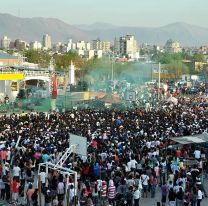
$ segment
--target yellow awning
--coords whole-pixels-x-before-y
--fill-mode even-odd
[[[20,80],[24,79],[24,73],[0,73],[0,80]]]

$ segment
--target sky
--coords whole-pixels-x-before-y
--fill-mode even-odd
[[[92,24],[96,22],[103,22],[123,26],[133,26],[156,27],[176,22],[184,22],[204,27],[208,27],[208,0],[1,0],[0,13],[8,13],[20,17],[51,17],[60,19],[69,24]]]

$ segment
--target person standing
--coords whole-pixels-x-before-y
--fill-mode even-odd
[[[174,188],[170,188],[168,196],[169,204],[167,205],[171,206],[175,206],[176,202],[175,199],[176,201],[176,196],[173,189]]]
[[[102,185],[100,193],[101,200],[102,204],[105,204],[107,195],[107,184],[105,180],[103,180],[102,183]]]
[[[151,176],[150,177],[150,184],[151,198],[154,198],[155,197],[155,193],[157,184],[157,177],[155,172],[152,172]]]
[[[29,184],[29,187],[27,193],[27,198],[28,206],[33,206],[33,203],[32,196],[35,191],[35,190],[32,185],[33,184]]]
[[[13,177],[15,177],[15,178],[19,183],[20,178],[20,174],[21,170],[17,163],[16,162],[13,168]]]
[[[197,202],[197,199],[198,195],[196,187],[193,187],[192,193],[193,193],[191,204],[192,206],[196,206]]]
[[[140,190],[138,186],[137,187],[136,185],[135,190],[133,194],[134,204],[134,206],[139,206],[139,202],[141,195],[141,194]]]
[[[180,187],[178,192],[176,194],[176,206],[183,206],[183,202],[184,194],[183,189]]]
[[[161,203],[162,201],[162,206],[165,206],[168,192],[168,187],[165,181],[164,183],[161,187],[162,197]]]
[[[201,190],[198,188],[197,193],[197,206],[201,206],[201,202],[203,198],[203,194]]]
[[[110,180],[109,183],[107,197],[108,195],[109,204],[114,206],[115,205],[115,201],[116,189],[114,185],[114,184],[113,180]]]
[[[148,190],[148,185],[149,177],[146,173],[146,171],[142,173],[144,174],[141,175],[141,180],[143,191],[143,198],[145,193],[146,194],[146,198],[147,198]]]
[[[17,202],[18,196],[19,185],[15,177],[14,176],[12,183],[12,199],[16,202]]]

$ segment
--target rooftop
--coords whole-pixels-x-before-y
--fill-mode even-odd
[[[1,52],[0,53],[0,59],[18,59],[18,57],[16,56],[11,55],[7,53]]]

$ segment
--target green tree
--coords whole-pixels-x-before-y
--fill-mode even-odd
[[[152,58],[152,60],[156,61],[157,63],[160,62],[162,64],[169,64],[173,61],[182,61],[183,59],[183,53],[156,53],[158,54],[154,54]]]
[[[174,75],[175,77],[175,79],[180,79],[181,77],[181,75],[189,73],[189,68],[183,63],[181,63],[183,62],[178,60],[174,60],[172,61],[167,65],[167,69],[169,73]]]
[[[27,61],[31,63],[39,64],[40,67],[46,68],[50,65],[49,64],[51,57],[48,52],[39,50],[29,50],[24,52],[24,56],[25,56]]]
[[[205,60],[205,58],[203,54],[201,54],[197,53],[193,55],[193,61],[196,62],[204,62]]]

